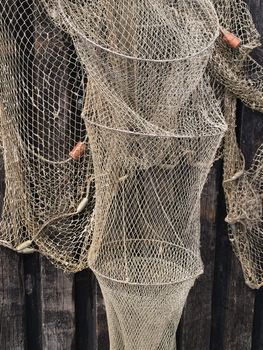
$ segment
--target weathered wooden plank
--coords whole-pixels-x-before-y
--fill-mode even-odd
[[[218,168],[219,164],[218,163],[213,168],[211,172],[207,183],[203,191],[201,209],[201,249],[204,266],[204,273],[196,282],[188,297],[183,316],[180,324],[178,336],[178,350],[202,350],[209,349],[211,328],[212,291],[213,287],[214,263],[216,231],[215,227],[217,206],[218,184]]]
[[[232,256],[231,271],[229,277],[229,281],[227,293],[227,300],[225,306],[225,315],[224,330],[225,328],[224,336],[223,349],[228,350],[250,350],[252,345],[252,335],[253,321],[254,301],[255,295],[253,290],[246,286],[244,280],[240,265],[235,256]]]
[[[39,350],[52,349],[56,350],[75,349],[75,313],[74,311],[75,307],[73,297],[73,275],[67,275],[60,270],[56,269],[52,264],[43,257],[35,254],[24,256],[25,280],[25,287],[26,337],[28,350]]]
[[[76,350],[97,350],[96,323],[96,281],[92,271],[88,269],[75,274],[75,286],[74,290],[75,300],[76,324]]]
[[[24,349],[25,345],[24,314],[24,299],[23,270],[22,257],[7,248],[1,247],[0,250],[0,349],[3,350],[10,350],[8,349],[20,350]],[[4,178],[4,167],[2,155],[0,149],[0,219],[1,219],[4,196],[5,189]]]
[[[39,254],[35,253],[34,254],[28,255],[23,256],[24,268],[24,274],[25,296],[25,318],[26,340],[26,349],[31,350],[42,350],[42,329],[41,296],[40,292],[41,288],[40,286],[41,282],[40,273]]]
[[[58,350],[75,349],[75,329],[74,320],[75,316],[74,307],[74,301],[72,297],[73,287],[73,275],[67,275],[62,271],[55,268],[48,260],[41,256],[41,293],[42,325],[43,350]]]
[[[96,295],[96,306],[97,304],[96,311],[96,329],[97,345],[96,350],[108,350],[109,348],[109,339],[107,323],[107,319],[105,305],[99,284],[97,282]]]
[[[24,256],[25,282],[25,307],[27,350],[39,350],[52,349],[56,350],[75,349],[75,307],[73,297],[73,275],[67,275],[60,270],[56,269],[47,259],[36,254]]]
[[[229,281],[228,274],[230,267],[231,254],[232,254],[227,232],[227,226],[224,220],[226,213],[225,203],[224,198],[223,189],[221,186],[218,197],[218,201],[216,223],[216,243],[215,260],[214,279],[212,297],[212,318],[211,329],[210,350],[223,350],[224,335],[225,307],[227,296],[227,289]],[[222,184],[222,168],[218,180]]]
[[[250,350],[262,350],[263,348],[263,290],[262,288],[256,292],[255,308],[254,315],[253,331],[252,336],[252,349]]]
[[[23,350],[25,346],[24,319],[24,289],[22,277],[23,271],[23,267],[21,261],[21,256],[19,256],[10,250],[2,247],[0,249],[0,350]]]

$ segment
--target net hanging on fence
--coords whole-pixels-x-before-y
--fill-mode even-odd
[[[0,45],[1,64],[0,91],[1,135],[5,168],[5,179],[6,187],[1,226],[1,243],[22,252],[30,252],[36,249],[48,257],[57,265],[68,271],[73,271],[86,267],[87,249],[89,245],[89,236],[86,229],[88,225],[93,204],[94,186],[92,165],[89,152],[84,152],[86,132],[84,123],[80,116],[83,103],[83,95],[86,84],[84,71],[76,54],[72,40],[66,33],[54,26],[40,2],[13,1],[1,5],[0,31]],[[77,213],[78,206],[86,196],[90,201],[81,213]],[[73,150],[77,142],[83,142],[82,146]]]
[[[251,16],[245,3],[241,1],[214,0],[221,27],[234,34],[240,41],[239,49],[234,49],[221,40],[217,40],[212,59],[209,64],[209,69],[214,77],[224,86],[226,90],[221,90],[221,86],[216,88],[217,94],[223,101],[223,108],[228,128],[224,141],[223,155],[224,159],[224,188],[227,207],[227,216],[226,220],[229,224],[229,236],[234,250],[241,263],[246,283],[253,288],[260,288],[263,284],[263,215],[262,211],[263,197],[263,174],[262,170],[263,160],[262,144],[256,153],[250,169],[246,170],[244,158],[237,144],[235,127],[236,107],[236,97],[240,98],[248,106],[259,111],[263,112],[263,69],[250,55],[251,50],[260,45],[259,35],[255,27]]]
[[[229,213],[228,220],[232,225],[231,240],[251,286],[258,287],[262,282],[262,162],[260,149],[250,170],[236,177],[242,163],[234,135],[233,100],[229,91],[254,108],[263,110],[262,93],[262,70],[248,54],[258,43],[258,36],[247,8],[242,1],[206,0],[155,0],[121,1],[55,0],[11,1],[0,6],[4,15],[0,20],[0,55],[2,59],[0,85],[1,141],[5,166],[6,188],[0,235],[1,243],[20,252],[39,251],[66,271],[77,271],[89,266],[96,274],[105,297],[112,349],[166,350],[175,348],[175,333],[187,295],[196,278],[203,270],[200,254],[200,196],[210,168],[228,125],[224,148],[225,164],[225,188]],[[243,221],[243,211],[236,213],[236,195],[252,209]]]

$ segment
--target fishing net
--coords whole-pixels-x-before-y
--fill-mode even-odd
[[[93,13],[88,3],[79,4],[63,1],[58,4],[59,13],[55,18],[58,24],[64,23],[74,40],[80,59],[87,71],[88,79],[87,93],[82,115],[86,125],[93,163],[96,189],[96,202],[93,215],[92,242],[89,252],[89,265],[95,273],[101,286],[106,305],[112,349],[175,349],[175,333],[187,295],[195,279],[203,270],[199,249],[200,215],[200,197],[203,186],[226,127],[225,123],[208,78],[204,73],[214,42],[218,35],[217,17],[211,4],[197,1],[179,1],[174,4],[143,2],[130,3],[125,1],[116,9],[114,2],[98,2]],[[99,13],[99,25],[91,21]],[[127,37],[120,41],[120,34]],[[151,341],[147,336],[151,330]],[[160,311],[162,316],[155,320]]]
[[[5,181],[6,187],[1,226],[1,243],[20,252],[27,253],[38,250],[49,258],[56,264],[66,270],[73,271],[84,268],[89,244],[89,236],[86,229],[88,227],[93,203],[92,164],[88,150],[84,153],[86,133],[84,123],[80,116],[83,102],[83,95],[86,83],[83,69],[76,54],[72,41],[68,35],[53,25],[40,2],[10,1],[0,5],[1,12],[0,25],[0,49],[1,63],[0,94],[1,134],[5,171]],[[84,198],[89,198],[89,204],[81,211],[80,204]]]
[[[200,198],[203,187],[225,133],[224,149],[225,165],[224,184],[228,209],[228,221],[231,225],[230,237],[251,286],[258,287],[262,282],[262,147],[258,152],[249,171],[244,171],[242,156],[238,148],[235,135],[235,95],[254,108],[262,110],[262,69],[248,54],[259,43],[259,37],[246,6],[242,1],[206,0],[143,0],[137,1],[89,0],[6,0],[0,7],[3,16],[0,20],[0,53],[1,59],[0,82],[1,148],[4,160],[6,186],[0,234],[1,243],[19,252],[39,251],[65,271],[77,271],[89,266],[97,276],[105,299],[112,349],[175,350],[175,333],[189,290],[203,270],[200,252]]]
[[[186,127],[177,122],[173,135],[166,135],[161,131],[160,135],[149,135],[111,129],[98,125],[90,125],[89,130],[90,145],[94,159],[94,165],[96,188],[96,204],[94,214],[94,223],[93,239],[89,254],[89,263],[98,278],[105,299],[110,329],[118,329],[122,325],[121,332],[110,334],[110,339],[114,349],[139,349],[174,349],[175,333],[182,311],[183,303],[194,280],[203,271],[199,248],[200,216],[200,197],[203,186],[221,140],[225,126],[221,115],[214,105],[209,105],[210,99],[206,101],[201,90],[197,89],[186,107],[187,113],[180,116],[184,124],[189,115],[194,116],[192,127],[190,119]],[[155,329],[150,341],[146,335],[149,329]],[[173,120],[169,128],[172,132]],[[156,322],[158,313],[160,319]],[[199,132],[203,128],[203,135]]]
[[[263,215],[262,211],[263,195],[263,190],[262,186],[263,176],[262,168],[263,160],[262,144],[257,151],[249,169],[245,168],[245,159],[237,143],[236,132],[236,97],[240,98],[246,105],[259,111],[263,112],[263,69],[250,55],[251,50],[260,45],[260,38],[246,4],[241,1],[230,1],[214,0],[219,19],[221,30],[231,32],[235,37],[229,40],[237,40],[238,49],[223,40],[217,40],[215,50],[209,65],[212,74],[224,87],[215,85],[216,94],[222,99],[222,104],[228,128],[224,141],[223,153],[224,161],[224,187],[227,209],[227,216],[226,220],[229,224],[229,237],[236,255],[240,259],[246,282],[251,288],[260,288],[263,284]]]
[[[260,288],[263,284],[263,217],[262,208],[263,186],[263,144],[258,148],[251,165],[249,169],[245,171],[245,165],[244,158],[236,143],[234,117],[236,113],[236,102],[234,96],[228,94],[225,99],[226,118],[229,123],[229,130],[225,138],[224,163],[224,187],[228,213],[226,220],[229,224],[229,237],[235,252],[241,263],[246,282],[251,288]]]

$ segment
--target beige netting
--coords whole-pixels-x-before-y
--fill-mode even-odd
[[[251,169],[244,172],[242,158],[236,144],[233,93],[254,108],[262,110],[262,69],[248,54],[258,43],[258,36],[247,8],[242,1],[206,0],[94,0],[50,0],[18,1],[7,0],[0,7],[3,15],[0,21],[0,54],[1,58],[0,85],[1,140],[4,158],[6,188],[0,235],[1,243],[22,253],[38,250],[66,271],[77,271],[89,266],[95,273],[100,283],[106,304],[112,350],[158,350],[175,349],[175,333],[188,292],[203,269],[200,253],[200,196],[209,171],[228,126],[224,145],[225,167],[225,187],[228,209],[228,220],[232,225],[231,240],[251,286],[258,287],[262,282],[262,159],[262,150],[258,152]],[[237,202],[243,201],[243,206],[237,207]]]
[[[263,200],[263,190],[262,186],[263,176],[262,168],[263,160],[262,144],[256,153],[250,169],[245,171],[245,160],[237,144],[235,127],[236,107],[236,97],[240,98],[247,105],[262,112],[263,108],[263,69],[250,55],[251,50],[260,45],[259,35],[255,28],[252,18],[245,3],[241,1],[214,0],[221,27],[234,34],[240,41],[240,47],[236,49],[231,48],[225,41],[218,40],[209,68],[212,74],[227,90],[222,89],[222,87],[216,87],[217,94],[223,101],[223,107],[228,129],[224,142],[224,187],[228,214],[226,220],[230,224],[229,231],[230,240],[235,252],[241,263],[246,282],[251,288],[260,288],[263,284],[263,228],[262,224],[263,218],[262,208]]]
[[[230,225],[229,237],[235,252],[241,263],[246,281],[249,286],[253,288],[260,288],[263,284],[263,214],[262,209],[263,187],[263,143],[259,148],[256,154],[249,170],[245,170],[245,165],[243,155],[237,146],[236,141],[234,118],[236,110],[236,102],[234,97],[229,93],[225,98],[226,105],[225,107],[226,111],[225,115],[229,124],[229,130],[225,138],[224,163],[225,161],[224,172],[224,186],[228,210],[228,214],[226,220]]]
[[[249,54],[252,49],[260,45],[259,35],[254,25],[246,4],[242,1],[230,0],[214,0],[215,5],[219,18],[222,35],[228,42],[224,40],[217,40],[215,49],[210,64],[213,76],[237,97],[253,109],[263,111],[263,69]],[[236,38],[232,38],[223,34],[226,30],[232,33]],[[230,46],[231,42],[235,47],[235,39],[237,39],[236,44],[240,46],[234,48]]]
[[[94,168],[96,191],[96,203],[94,213],[93,239],[89,253],[89,265],[97,276],[105,299],[110,330],[111,349],[175,349],[175,333],[187,294],[195,279],[202,271],[199,244],[199,206],[201,191],[226,127],[218,104],[204,72],[215,40],[218,35],[218,21],[210,3],[195,1],[179,1],[169,6],[163,2],[142,1],[134,3],[124,1],[117,8],[113,2],[98,2],[93,13],[89,3],[78,6],[68,1],[59,2],[60,20],[69,25],[67,29],[73,37],[79,55],[88,73],[88,83],[86,101],[82,116],[86,123]],[[91,21],[99,13],[99,26]],[[159,311],[162,316],[155,322]],[[124,38],[120,41],[120,29]],[[151,341],[146,335],[151,333]]]
[[[83,101],[83,92],[86,84],[84,72],[75,52],[71,38],[53,25],[40,3],[34,2],[33,6],[26,1],[20,1],[20,5],[15,1],[0,5],[3,9],[0,21],[0,49],[1,61],[0,96],[1,130],[4,153],[6,191],[1,226],[1,244],[25,253],[37,249],[50,258],[65,270],[73,271],[86,267],[87,249],[89,245],[88,225],[93,204],[94,186],[92,166],[88,149],[81,157],[76,150],[70,154],[75,145],[81,141],[85,144],[87,135],[83,121],[80,117]],[[83,198],[89,198],[89,204],[78,215],[77,210]]]

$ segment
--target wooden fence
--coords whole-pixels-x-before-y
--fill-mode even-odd
[[[105,309],[102,296],[94,276],[89,269],[73,275],[67,275],[56,269],[43,257],[36,254],[23,256],[1,247],[0,252],[0,350],[109,350],[109,344]],[[231,249],[224,220],[225,208],[222,186],[222,160],[215,162],[202,196],[202,208],[201,212],[202,230],[201,238],[203,259],[205,266],[205,272],[198,280],[190,293],[177,334],[178,350],[263,350],[263,290],[253,291],[245,285],[240,266]],[[262,141],[263,119],[261,114],[252,111],[239,103],[238,110],[238,125],[237,129],[242,149],[249,164],[256,149]],[[263,0],[251,0],[248,0],[258,28],[263,34]],[[255,54],[263,65],[263,49],[258,49]],[[0,196],[4,193],[3,175],[0,179]]]

